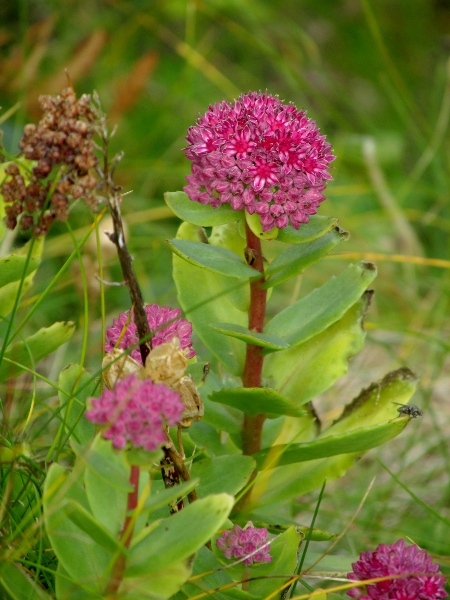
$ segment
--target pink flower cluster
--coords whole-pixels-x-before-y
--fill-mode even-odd
[[[102,426],[108,426],[103,433],[103,439],[111,439],[115,449],[122,449],[129,443],[136,448],[142,447],[148,451],[153,451],[166,441],[165,426],[174,426],[180,421],[184,407],[178,394],[163,384],[156,384],[149,379],[141,380],[133,374],[125,378],[117,381],[114,390],[105,389],[100,397],[92,400],[93,408],[85,413],[86,418],[93,423]]]
[[[284,104],[278,98],[266,93],[250,92],[239,97],[233,104],[223,101],[210,106],[206,114],[198,119],[195,126],[189,128],[187,138],[189,145],[185,150],[187,158],[193,162],[191,175],[187,176],[188,185],[183,189],[191,200],[216,207],[229,203],[234,210],[244,209],[250,214],[258,213],[264,231],[270,231],[273,227],[284,228],[290,223],[297,230],[301,223],[307,223],[325,197],[322,193],[327,180],[332,179],[328,172],[328,165],[336,158],[331,153],[331,145],[327,143],[314,122],[292,104]]]
[[[348,596],[362,600],[437,600],[448,596],[443,587],[445,583],[445,577],[441,574],[439,564],[433,563],[432,558],[425,550],[420,550],[417,545],[407,546],[404,540],[400,539],[396,543],[389,545],[380,544],[375,551],[362,552],[358,561],[352,564],[353,571],[347,575],[349,579],[355,581],[361,581],[389,575],[404,575],[406,577],[369,584],[364,587],[354,588],[346,592]]]
[[[218,548],[223,552],[226,558],[231,558],[240,559],[247,556],[243,562],[247,567],[253,563],[268,563],[273,560],[269,553],[270,547],[266,540],[268,534],[267,529],[253,527],[251,520],[246,525],[244,529],[238,525],[234,525],[232,529],[224,532],[221,537],[217,539],[216,543]]]
[[[179,318],[181,314],[181,309],[172,309],[165,306],[161,307],[155,303],[145,307],[150,329],[154,335],[152,338],[152,346],[155,347],[167,342],[171,342],[174,337],[178,337],[180,341],[180,348],[189,350],[188,358],[194,357],[195,352],[192,348],[192,324],[183,318]],[[105,348],[106,352],[111,352],[115,347],[120,338],[120,342],[117,347],[121,349],[126,349],[132,346],[137,346],[129,355],[142,364],[142,360],[138,344],[138,338],[136,325],[132,316],[125,331],[124,330],[129,317],[129,311],[120,314],[118,318],[113,320],[113,325],[107,328]],[[171,323],[165,327],[165,323]]]

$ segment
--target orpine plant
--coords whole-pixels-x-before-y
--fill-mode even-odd
[[[193,162],[185,192],[166,193],[166,202],[183,222],[170,246],[173,251],[173,277],[186,320],[178,309],[145,304],[133,268],[121,217],[122,196],[112,177],[116,161],[108,158],[109,133],[98,103],[92,108],[95,119],[87,120],[99,139],[100,157],[87,164],[75,159],[79,149],[83,158],[90,137],[80,139],[74,155],[63,165],[57,164],[56,139],[70,147],[69,140],[54,130],[27,128],[27,135],[42,137],[51,147],[44,160],[51,160],[44,202],[24,207],[8,196],[8,206],[22,209],[19,221],[34,226],[34,234],[45,233],[42,218],[67,218],[56,206],[70,207],[76,198],[75,187],[85,177],[97,177],[84,193],[90,203],[106,202],[115,228],[108,236],[116,248],[132,305],[106,331],[105,380],[110,389],[98,393],[96,380],[79,365],[70,365],[59,375],[58,386],[66,455],[72,458],[73,466],[53,462],[46,477],[43,501],[46,533],[58,562],[55,589],[56,600],[112,597],[140,599],[196,596],[196,574],[207,589],[235,586],[257,598],[271,597],[290,573],[296,572],[301,532],[292,524],[291,505],[295,498],[346,472],[362,453],[397,436],[410,420],[405,412],[398,417],[393,401],[406,404],[414,391],[417,378],[406,368],[395,371],[366,389],[344,409],[339,419],[323,432],[311,401],[347,371],[349,358],[362,347],[365,335],[363,321],[373,292],[367,289],[377,273],[371,262],[351,266],[280,312],[266,310],[271,288],[289,281],[320,261],[348,236],[333,218],[316,215],[330,176],[331,146],[307,114],[267,93],[247,93],[233,103],[221,102],[212,107],[188,130],[186,156]],[[25,195],[39,165],[18,160],[5,167],[4,195],[15,187]],[[9,570],[26,592],[31,584],[21,569]],[[55,205],[53,192],[66,180],[65,201]],[[267,531],[283,521],[283,532],[268,543]],[[63,101],[46,102],[49,114]],[[224,557],[236,560],[222,572]],[[191,332],[202,342],[193,350]],[[327,538],[327,534],[312,532],[312,537]],[[250,519],[264,526],[253,528]],[[65,121],[57,121],[65,134]],[[203,370],[193,363],[203,360]]]

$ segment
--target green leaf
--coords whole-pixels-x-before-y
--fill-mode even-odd
[[[231,456],[222,456],[204,459],[199,461],[194,461],[191,472],[192,476],[200,479],[200,484],[197,490],[199,497],[207,497],[209,494],[226,493],[234,495],[244,487],[248,481],[255,467],[255,462],[251,456],[233,455]]]
[[[394,418],[397,412],[393,401],[407,404],[414,392],[417,384],[417,379],[412,372],[407,369],[400,369],[387,375],[380,381],[373,384],[361,392],[355,400],[345,409],[341,418],[328,429],[321,434],[319,440],[328,436],[345,435],[359,428],[369,428],[384,425],[386,418],[390,418],[393,427],[398,427],[398,434],[402,431],[409,418]],[[264,471],[259,474],[255,483],[253,494],[258,500],[258,506],[271,505],[273,510],[274,504],[285,505],[287,499],[297,497],[321,486],[324,480],[331,480],[343,476],[356,460],[365,451],[359,451],[355,453],[348,453],[329,458],[317,459],[310,462],[296,463]]]
[[[319,215],[312,215],[308,223],[302,224],[298,230],[294,229],[291,224],[284,228],[279,230],[277,240],[283,242],[293,244],[299,244],[312,241],[324,235],[334,227],[337,225],[338,221],[336,218]]]
[[[188,558],[176,562],[157,571],[147,572],[139,576],[125,577],[120,586],[119,591],[120,600],[163,600],[174,599],[176,594],[190,576],[192,571],[192,561]]]
[[[312,241],[297,246],[291,247],[279,254],[272,262],[266,270],[266,277],[268,279],[262,288],[269,288],[279,284],[301,273],[309,266],[319,261],[331,251],[340,241],[344,241],[348,239],[348,233],[338,227],[334,227],[331,231],[320,237]]]
[[[6,600],[51,600],[51,597],[37,584],[33,580],[21,565],[7,562],[4,559],[0,566],[0,596]]]
[[[174,239],[176,240],[166,240],[173,252],[191,264],[207,269],[213,272],[235,278],[249,278],[260,277],[260,273],[246,264],[244,260],[231,251],[224,248],[211,245],[206,243]]]
[[[193,323],[194,329],[201,340],[216,358],[224,365],[227,370],[236,375],[242,374],[245,354],[245,346],[239,341],[222,335],[212,330],[209,323],[229,321],[244,326],[248,323],[246,314],[236,308],[232,302],[226,297],[227,290],[235,286],[236,282],[231,278],[216,274],[191,264],[175,255],[173,255],[173,274],[178,293],[179,302],[188,319]],[[193,241],[200,241],[201,235],[197,227],[188,223],[183,223],[178,230],[177,239],[187,239]]]
[[[125,576],[130,577],[143,576],[147,574],[168,569],[173,565],[187,559],[206,543],[223,524],[229,515],[234,502],[233,497],[226,494],[216,494],[194,502],[169,518],[161,521],[156,528],[146,535],[144,531],[140,539],[133,540],[126,569]]]
[[[306,415],[306,411],[300,408],[291,400],[285,397],[278,392],[270,388],[233,388],[229,389],[223,389],[217,392],[213,392],[210,397],[211,401],[231,406],[251,415],[255,415],[264,413],[270,417],[285,415],[300,417]]]
[[[74,439],[78,445],[84,446],[92,440],[95,434],[95,426],[84,417],[84,413],[86,408],[86,401],[92,394],[96,386],[96,384],[88,373],[77,364],[73,363],[62,370],[58,379],[58,384],[59,390],[58,395],[65,426],[70,435],[70,442],[72,445]]]
[[[26,267],[25,276],[36,270],[40,263],[39,258],[31,257],[27,265],[27,256],[12,253],[7,256],[0,258],[0,288],[7,284],[20,279],[24,274],[25,265]]]
[[[242,236],[239,230],[239,222],[232,223],[213,227],[210,235],[208,239],[209,244],[230,250],[240,257],[245,257],[245,249],[247,245],[245,234]],[[227,297],[238,309],[247,313],[250,305],[250,287],[247,280],[241,280],[239,285],[235,286],[227,292]]]
[[[187,482],[182,483],[174,488],[170,488],[162,490],[157,493],[152,493],[143,505],[143,511],[150,513],[170,504],[172,502],[186,495],[197,487],[199,482],[198,478],[191,478],[191,479]]]
[[[298,550],[303,537],[294,526],[292,526],[272,542],[270,548],[270,553],[272,557],[272,562],[263,564],[255,565],[250,570],[251,574],[257,578],[249,583],[249,592],[262,598],[266,597],[280,589],[281,585],[290,579],[289,575],[294,574],[297,563]],[[287,578],[280,577],[284,575]]]
[[[89,582],[85,581],[76,581],[69,575],[60,561],[56,570],[55,581],[56,600],[104,600],[104,595],[100,592],[95,593],[92,589],[89,589]]]
[[[209,205],[204,205],[198,202],[191,201],[183,191],[178,192],[165,192],[164,197],[166,203],[175,215],[181,219],[192,224],[206,227],[225,224],[238,221],[243,219],[243,211],[234,211],[229,204],[225,204],[218,208],[214,208]]]
[[[378,446],[397,436],[405,427],[407,423],[407,419],[399,419],[368,427],[364,427],[345,433],[337,435],[328,435],[312,442],[275,446],[262,450],[254,455],[258,468],[271,469],[289,464],[296,463],[349,453],[361,453]]]
[[[256,213],[250,214],[247,212],[245,212],[245,219],[248,225],[251,230],[259,239],[266,240],[271,240],[276,239],[280,230],[278,228],[274,227],[269,231],[264,232],[262,226],[261,222],[260,215]]]
[[[240,340],[246,343],[260,346],[270,350],[276,351],[288,348],[289,344],[284,340],[276,336],[253,332],[246,328],[241,326],[229,323],[214,323],[209,326],[216,331],[223,334]]]
[[[214,590],[214,600],[228,600],[229,597],[239,600],[250,600],[256,597],[235,587],[229,587],[227,590],[226,586],[233,583],[233,579],[229,576],[221,563],[219,563],[212,551],[205,547],[199,549],[194,565],[191,580],[183,586],[182,591],[186,594],[187,598],[191,598],[197,595],[201,592],[205,592],[205,598],[211,597],[212,590]],[[221,592],[216,592],[215,589],[225,587]],[[200,575],[202,577],[194,577]]]
[[[80,456],[80,460],[85,460],[87,467],[84,474],[84,479],[86,494],[91,511],[100,524],[104,526],[112,536],[118,536],[123,526],[127,509],[128,492],[133,490],[129,482],[130,468],[124,452],[118,452],[114,450],[110,441],[106,441],[101,438],[101,434],[98,434],[88,452],[84,456]],[[150,490],[148,486],[149,474],[141,469],[139,484],[139,498],[144,494],[149,494]],[[135,534],[143,528],[147,519],[147,514],[143,512],[136,520],[135,529]],[[106,503],[105,498],[109,499]]]
[[[58,322],[49,327],[41,329],[23,341],[18,342],[9,347],[5,354],[4,359],[0,367],[0,383],[20,374],[24,367],[32,370],[36,364],[48,355],[70,339],[74,332],[76,325],[72,322]],[[14,364],[8,361],[13,361],[19,364]]]
[[[345,313],[343,317],[320,334],[315,336],[304,343],[284,351],[273,353],[266,357],[262,376],[269,379],[275,389],[292,400],[299,406],[303,405],[332,386],[334,382],[344,375],[348,370],[348,359],[362,349],[366,335],[363,326],[363,319],[368,307],[371,296],[368,292]]]
[[[340,275],[333,277],[326,283],[292,305],[279,313],[265,326],[265,333],[276,335],[285,339],[291,345],[297,345],[324,331],[328,326],[340,319],[343,315],[361,296],[376,275],[376,267],[371,263],[362,262],[358,265],[349,265]]]
[[[64,512],[64,506],[70,500],[75,501],[89,512],[89,507],[83,486],[80,470],[70,473],[57,463],[53,463],[48,471],[44,486],[44,515],[47,534],[58,559],[70,577],[76,582],[87,582],[92,592],[100,592],[106,582],[111,567],[112,553],[100,546],[84,531],[77,526],[74,522],[67,518]]]
[[[80,529],[86,533],[98,544],[112,553],[120,552],[122,547],[118,540],[118,538],[111,535],[98,521],[91,513],[82,507],[79,503],[72,499],[69,499],[64,505],[63,510],[68,518]]]
[[[40,263],[44,242],[44,235],[40,238],[31,240],[23,246],[15,251],[13,255],[9,255],[10,257],[14,256],[13,262],[23,262],[22,270],[26,263],[26,258],[30,252],[31,245],[30,263],[31,267],[27,268],[27,273],[22,283],[23,270],[16,273],[16,278],[0,286],[0,316],[5,317],[10,314],[13,308],[20,288],[20,297],[22,297],[32,283],[36,270]],[[1,273],[4,265],[1,266],[0,271]],[[7,266],[5,276],[8,268]],[[12,277],[12,273],[9,275]]]

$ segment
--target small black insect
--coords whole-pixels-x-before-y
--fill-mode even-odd
[[[423,416],[423,411],[418,407],[414,405],[404,404],[393,402],[393,404],[399,405],[398,411],[399,415],[405,415],[414,418],[421,416]]]

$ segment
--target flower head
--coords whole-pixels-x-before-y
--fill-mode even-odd
[[[117,381],[113,390],[105,389],[100,397],[92,400],[92,409],[85,412],[87,419],[95,424],[107,426],[103,433],[103,439],[111,439],[115,449],[122,449],[129,443],[136,448],[142,447],[148,451],[153,451],[166,441],[165,427],[175,425],[180,421],[184,407],[180,400],[180,395],[163,384],[156,384],[149,379],[142,380],[133,374],[125,378]]]
[[[216,103],[188,130],[187,140],[189,144],[185,150],[187,158],[192,161],[192,174],[187,176],[188,185],[183,189],[191,200],[217,207],[228,202],[234,210],[244,209],[250,214],[258,213],[264,231],[270,231],[273,227],[284,228],[289,222],[297,230],[301,223],[308,223],[310,215],[315,214],[319,205],[325,198],[322,192],[328,179],[332,179],[327,170],[330,162],[335,158],[331,153],[331,146],[320,133],[314,121],[307,118],[305,112],[297,110],[293,104],[284,104],[278,98],[265,93],[250,92],[240,96],[232,105],[227,101]]]
[[[178,337],[180,342],[180,349],[188,349],[188,358],[194,357],[195,352],[192,348],[192,324],[183,318],[178,318],[181,314],[181,310],[158,305],[155,303],[145,307],[150,330],[154,335],[152,338],[152,346],[155,347],[167,342],[171,342],[174,337]],[[121,349],[126,349],[132,346],[137,346],[129,355],[142,364],[142,360],[138,345],[139,340],[136,327],[133,316],[129,317],[129,311],[120,314],[118,318],[113,320],[113,325],[107,328],[105,348],[106,352],[111,352],[116,346]]]
[[[347,575],[349,579],[355,581],[361,581],[389,575],[405,575],[405,577],[369,584],[364,587],[354,588],[346,592],[348,596],[362,600],[437,600],[448,596],[443,587],[445,583],[445,577],[441,574],[439,564],[432,562],[432,557],[424,550],[420,550],[417,545],[407,546],[404,540],[400,539],[396,543],[389,545],[380,544],[375,551],[362,552],[358,561],[352,564],[353,571]]]
[[[77,98],[72,88],[66,88],[57,96],[41,96],[39,100],[44,114],[38,125],[26,124],[19,146],[25,158],[37,162],[29,174],[20,169],[21,163],[10,163],[4,171],[8,176],[0,187],[5,200],[6,224],[8,228],[14,229],[19,221],[22,230],[32,230],[34,235],[45,234],[54,220],[64,221],[68,218],[70,203],[82,197],[90,207],[95,208],[97,201],[94,191],[97,181],[89,172],[97,163],[93,138],[96,115],[91,106],[91,98],[88,94]]]
[[[244,565],[248,566],[254,563],[267,563],[273,561],[269,553],[270,547],[266,540],[268,533],[266,528],[254,528],[250,520],[243,529],[238,524],[234,525],[232,529],[224,532],[221,537],[217,539],[216,543],[218,548],[223,552],[226,558],[231,558],[240,559],[247,556],[243,562]]]

